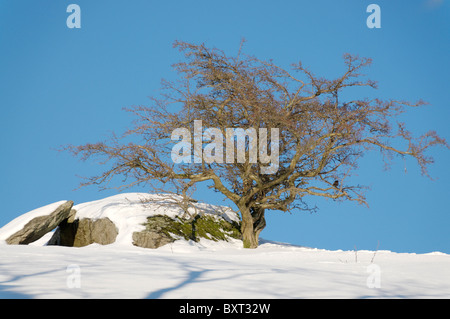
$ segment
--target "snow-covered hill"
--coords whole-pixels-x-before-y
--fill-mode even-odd
[[[295,298],[450,298],[450,256],[438,253],[420,255],[412,254],[401,254],[384,251],[375,252],[358,250],[356,263],[354,251],[329,251],[291,246],[285,244],[265,243],[255,250],[243,250],[241,242],[219,243],[204,240],[199,243],[180,241],[152,250],[143,248],[93,245],[81,248],[50,246],[0,246],[0,298]]]
[[[141,231],[145,228],[144,224],[148,218],[157,215],[166,215],[172,218],[177,216],[186,218],[186,213],[182,208],[182,201],[180,196],[169,194],[124,193],[94,201],[78,204],[72,207],[77,212],[74,218],[79,219],[88,218],[94,220],[104,218],[109,218],[115,225],[118,229],[118,235],[113,245],[126,246],[132,246],[132,233]],[[66,201],[60,201],[55,203],[44,206],[24,214],[16,218],[0,229],[0,242],[4,241],[34,218],[51,214],[53,210]],[[216,218],[222,218],[229,222],[233,221],[238,222],[239,218],[236,212],[225,206],[220,206],[203,203],[191,202],[187,208],[187,213],[194,217],[197,214],[214,216]],[[52,235],[49,233],[41,239],[32,245],[45,245]]]
[[[330,251],[265,241],[255,250],[243,249],[240,240],[216,242],[203,239],[199,242],[181,240],[156,249],[139,248],[130,244],[127,238],[131,232],[148,213],[143,207],[141,211],[132,206],[139,196],[129,194],[75,206],[79,214],[107,216],[121,225],[122,235],[114,244],[103,246],[95,244],[80,248],[52,246],[45,246],[46,239],[24,246],[12,246],[0,241],[0,298],[424,298],[450,298],[450,256],[438,252],[426,254],[403,254],[386,251]]]

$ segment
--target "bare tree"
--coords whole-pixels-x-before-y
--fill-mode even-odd
[[[122,184],[124,188],[139,184],[152,185],[160,191],[172,187],[175,192],[184,195],[198,183],[209,181],[209,187],[233,201],[239,209],[244,248],[257,248],[259,235],[266,225],[265,210],[290,211],[296,209],[311,210],[306,201],[308,195],[325,197],[335,200],[348,200],[367,205],[364,186],[351,184],[349,178],[355,172],[359,158],[370,150],[378,150],[387,158],[394,155],[415,157],[423,175],[428,175],[427,167],[434,160],[424,154],[427,149],[435,145],[450,146],[432,130],[415,139],[404,124],[397,121],[397,116],[408,108],[424,105],[423,101],[412,103],[406,101],[373,99],[344,99],[341,92],[350,87],[376,87],[376,83],[365,78],[361,70],[371,64],[371,60],[347,54],[343,57],[345,67],[341,76],[332,80],[317,76],[300,63],[294,64],[288,71],[269,61],[264,61],[242,53],[242,44],[236,56],[227,56],[222,50],[183,42],[175,42],[174,46],[184,54],[185,60],[174,65],[179,75],[178,81],[162,81],[163,93],[159,98],[151,98],[152,105],[135,107],[126,110],[135,114],[136,120],[133,127],[120,137],[113,135],[109,141],[64,148],[85,160],[99,156],[106,168],[102,174],[90,178],[83,185],[100,185],[105,188],[113,177],[119,175],[125,178]],[[228,141],[239,144],[239,134],[229,137],[229,129],[243,129],[245,158],[236,152],[230,154]],[[266,157],[277,151],[277,161],[269,165],[261,150],[256,159],[251,150],[256,138],[266,143]],[[175,133],[175,138],[183,137],[184,144],[179,141],[174,162],[174,133],[177,129],[194,133],[186,137]],[[207,132],[194,126],[201,120],[202,128],[215,128]],[[272,128],[277,128],[277,146],[274,142]],[[271,139],[263,139],[262,133],[271,131]],[[267,129],[251,136],[252,129]]]

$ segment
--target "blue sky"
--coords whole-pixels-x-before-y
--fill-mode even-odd
[[[450,4],[448,0],[384,1],[371,0],[267,1],[240,0],[224,1],[164,1],[0,0],[0,128],[1,156],[0,227],[19,215],[38,207],[64,199],[80,203],[116,194],[116,190],[100,191],[94,187],[77,189],[81,177],[99,173],[102,168],[94,162],[83,162],[55,149],[64,144],[80,144],[102,140],[112,131],[121,133],[128,127],[132,119],[129,114],[122,111],[123,107],[149,104],[148,96],[158,94],[161,78],[175,78],[170,65],[181,60],[181,55],[171,47],[175,40],[202,43],[220,48],[229,53],[236,53],[242,36],[247,39],[245,52],[286,67],[300,60],[317,74],[333,78],[343,71],[342,54],[347,52],[373,58],[373,64],[367,72],[370,78],[379,82],[378,90],[366,93],[384,98],[406,99],[412,101],[422,98],[431,104],[425,108],[413,109],[402,117],[416,135],[432,129],[450,141],[449,116],[450,87],[448,83],[450,47]],[[437,162],[429,169],[434,181],[422,176],[414,161],[396,159],[389,171],[385,171],[378,153],[367,154],[362,160],[355,180],[372,188],[368,195],[370,209],[351,203],[338,203],[315,198],[309,199],[321,209],[316,214],[300,213],[267,212],[268,227],[261,234],[262,238],[324,249],[376,249],[379,241],[379,248],[393,251],[424,253],[434,251],[450,252],[449,164],[450,150],[438,148],[430,152]],[[66,7],[73,2],[81,7],[81,29],[68,29]],[[381,7],[381,29],[368,29],[366,8],[372,2]],[[226,204],[219,195],[200,188],[197,195],[199,199],[218,204]],[[137,188],[129,191],[144,191]]]

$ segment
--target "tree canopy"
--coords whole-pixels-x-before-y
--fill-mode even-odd
[[[65,147],[70,151],[85,160],[99,156],[106,168],[100,175],[89,178],[85,185],[99,185],[106,187],[114,176],[124,176],[123,187],[144,184],[162,190],[170,186],[187,199],[197,183],[209,181],[212,189],[222,194],[236,204],[240,212],[243,241],[246,248],[257,248],[259,235],[265,225],[265,210],[290,211],[295,209],[312,210],[307,201],[308,196],[319,196],[337,200],[348,200],[367,205],[364,185],[353,185],[349,177],[356,171],[358,161],[367,151],[376,150],[388,158],[394,155],[414,157],[423,175],[428,175],[427,168],[434,160],[425,153],[433,145],[449,145],[432,130],[416,138],[397,117],[407,109],[424,105],[423,101],[414,102],[363,98],[344,98],[342,92],[351,87],[363,87],[378,88],[376,83],[360,72],[371,64],[371,59],[347,54],[343,56],[343,71],[341,76],[331,79],[317,76],[300,62],[293,64],[289,70],[242,52],[243,42],[236,56],[229,56],[219,49],[183,42],[175,42],[174,46],[184,54],[184,60],[173,65],[179,76],[176,81],[162,81],[162,95],[151,99],[151,105],[126,109],[137,117],[134,125],[120,137],[114,135],[106,142]]]

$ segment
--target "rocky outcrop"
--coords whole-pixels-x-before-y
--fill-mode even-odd
[[[164,245],[171,243],[175,241],[175,239],[165,234],[161,233],[145,231],[140,232],[134,232],[132,236],[133,245],[144,248],[148,248],[155,249]]]
[[[108,218],[92,219],[88,218],[84,218],[79,220],[77,219],[72,220],[68,219],[61,223],[47,245],[54,245],[74,247],[83,247],[95,243],[103,245],[107,245],[115,242],[118,232],[117,228],[113,222]]]
[[[18,217],[0,230],[0,244],[4,241],[9,244],[30,244],[56,228],[49,241],[41,240],[39,244],[55,245],[73,247],[81,247],[93,244],[108,245],[114,243],[119,235],[121,243],[147,248],[157,248],[177,240],[198,241],[202,238],[218,241],[222,240],[227,241],[230,237],[241,239],[239,219],[236,213],[226,207],[216,206],[192,201],[193,211],[187,211],[174,202],[162,195],[152,195],[137,193],[131,193],[112,196],[108,198],[81,204],[74,206],[72,201],[61,201],[36,209]],[[147,204],[142,199],[144,195],[150,197],[151,201]]]
[[[173,219],[168,216],[162,215],[155,215],[157,216],[148,217],[145,226],[145,230],[138,232],[134,232],[132,237],[133,241],[133,245],[145,248],[157,248],[169,243],[173,242],[178,239],[181,239],[197,241],[201,238],[217,241],[222,240],[226,241],[230,238],[241,239],[240,226],[236,223],[232,223],[228,222],[223,219],[207,215],[198,215],[194,218],[188,219],[177,217]]]
[[[174,242],[176,240],[170,235],[171,226],[174,222],[169,216],[157,215],[159,216],[148,217],[146,225],[146,229],[140,232],[134,232],[132,236],[133,244],[134,245],[139,247],[155,249],[166,244]]]
[[[62,221],[67,219],[71,211],[73,205],[73,201],[67,201],[56,208],[54,211],[47,215],[36,217],[31,220],[23,226],[23,228],[12,235],[6,239],[6,243],[13,245],[26,245],[35,241],[39,239],[43,236],[57,227]]]

